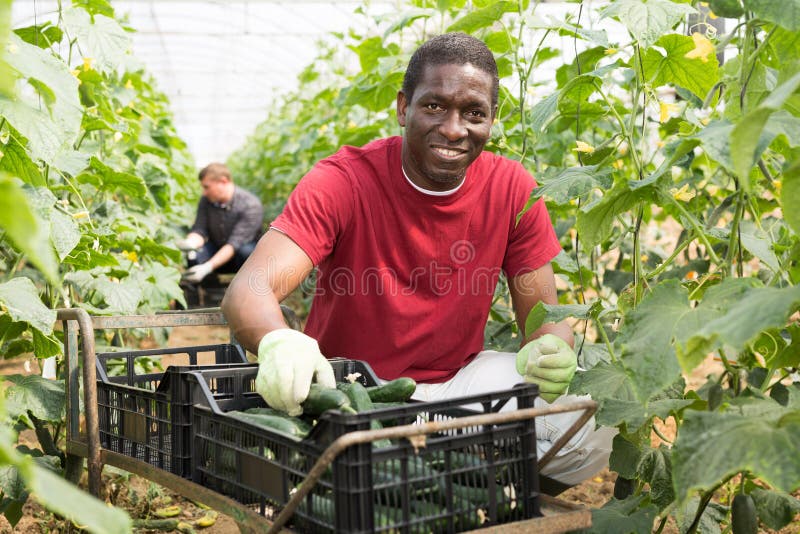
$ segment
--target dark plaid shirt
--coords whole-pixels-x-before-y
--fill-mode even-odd
[[[263,216],[263,208],[258,198],[251,193],[236,186],[230,203],[224,204],[211,202],[203,196],[199,203],[196,219],[190,231],[200,234],[218,248],[229,243],[237,252],[242,245],[258,240],[262,232]]]

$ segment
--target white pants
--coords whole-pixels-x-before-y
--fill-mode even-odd
[[[422,401],[434,401],[463,396],[506,390],[512,385],[523,381],[516,369],[516,354],[492,351],[483,351],[476,356],[474,360],[447,382],[435,384],[418,384],[413,398]],[[612,439],[617,432],[616,428],[602,427],[596,428],[593,416],[568,442],[543,469],[541,473],[568,485],[575,485],[595,474],[607,465],[612,445]],[[537,452],[539,458],[548,451],[554,442],[582,415],[583,411],[574,411],[536,418]],[[588,396],[563,395],[553,402],[557,404],[588,398]],[[501,411],[516,410],[516,399],[511,399]],[[536,408],[550,405],[538,397],[535,402]]]

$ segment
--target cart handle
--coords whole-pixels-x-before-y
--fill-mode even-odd
[[[273,522],[267,534],[278,533],[295,511],[301,502],[315,485],[332,461],[348,447],[381,439],[407,438],[415,443],[412,438],[437,432],[468,427],[508,423],[537,417],[581,410],[584,412],[538,461],[538,468],[544,467],[553,457],[595,413],[598,404],[594,401],[587,399],[539,408],[529,408],[512,411],[462,417],[448,420],[406,425],[380,429],[349,432],[336,439],[322,454],[298,488]]]

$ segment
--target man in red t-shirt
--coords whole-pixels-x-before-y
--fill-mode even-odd
[[[397,114],[404,136],[378,140],[360,148],[346,147],[318,163],[297,185],[284,209],[231,284],[221,306],[239,342],[260,357],[256,388],[271,406],[297,415],[313,381],[335,388],[332,370],[326,358],[338,356],[366,360],[382,380],[408,376],[419,382],[416,398],[430,400],[505,389],[523,380],[538,383],[544,402],[562,402],[577,365],[571,328],[565,323],[545,325],[535,332],[525,333],[521,350],[515,354],[483,350],[483,331],[501,270],[505,274],[521,331],[530,310],[539,302],[557,303],[554,274],[550,262],[561,250],[545,206],[540,199],[518,219],[536,183],[530,174],[517,162],[483,151],[497,110],[498,76],[493,54],[481,41],[464,34],[447,34],[428,41],[412,55],[397,102]],[[543,471],[565,484],[576,484],[606,465],[613,431],[595,428],[590,420]],[[287,328],[278,304],[305,279],[316,265],[317,284],[305,334]],[[540,455],[572,424],[579,414],[569,413],[537,419],[537,438]]]

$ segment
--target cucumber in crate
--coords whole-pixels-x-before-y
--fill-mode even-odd
[[[205,369],[183,375],[192,390],[194,408],[192,418],[193,481],[227,495],[272,518],[286,505],[331,443],[350,432],[432,422],[446,422],[466,416],[495,413],[513,397],[521,408],[533,407],[537,386],[525,383],[505,391],[433,402],[411,401],[413,381],[404,378],[381,385],[366,362],[344,359],[331,359],[338,388],[326,390],[324,402],[312,398],[314,408],[295,418],[269,408],[255,389],[256,364],[233,369]],[[405,439],[382,439],[347,447],[336,456],[293,514],[290,524],[302,532],[454,532],[539,516],[534,420],[530,419],[499,424],[471,426],[428,434],[422,447]]]

